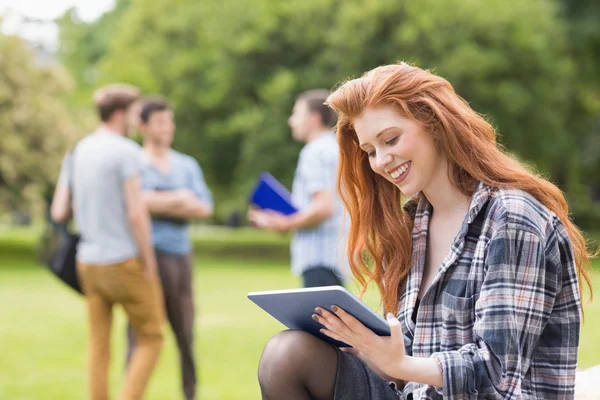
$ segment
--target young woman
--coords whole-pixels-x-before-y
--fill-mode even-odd
[[[363,286],[374,280],[380,290],[392,336],[381,338],[339,308],[315,310],[314,318],[323,325],[323,333],[353,346],[345,352],[301,331],[288,331],[276,335],[265,347],[257,373],[264,399],[523,399],[573,399],[581,317],[580,288],[583,279],[588,283],[589,257],[582,234],[570,220],[567,203],[559,188],[529,171],[499,148],[493,127],[456,94],[447,80],[405,63],[380,67],[344,84],[328,98],[328,104],[338,113],[337,138],[340,148],[339,189],[352,221],[347,249],[353,272]]]

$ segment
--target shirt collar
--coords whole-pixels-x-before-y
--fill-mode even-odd
[[[468,215],[467,223],[472,223],[475,219],[484,206],[493,194],[492,188],[482,182],[477,182],[473,196],[471,202],[469,210]]]
[[[124,137],[124,135],[114,130],[108,128],[104,126],[101,126],[96,129],[95,133],[102,134],[110,134],[117,135],[123,137]]]

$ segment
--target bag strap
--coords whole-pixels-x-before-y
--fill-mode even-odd
[[[75,188],[74,179],[74,160],[75,150],[77,146],[76,144],[69,153],[68,168],[68,176],[70,192],[70,200],[71,212],[72,216],[71,221],[75,220],[74,219],[73,211],[74,191],[74,186]],[[70,221],[65,222],[65,233],[69,233],[68,225]]]
[[[73,196],[74,190],[74,174],[73,170],[74,162],[75,147],[69,152],[69,156],[68,169],[69,167],[68,174],[69,184],[70,188],[71,206],[72,207]]]

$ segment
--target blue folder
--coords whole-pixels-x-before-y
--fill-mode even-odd
[[[250,197],[250,202],[262,209],[269,210],[273,210],[288,215],[292,214],[298,211],[298,210],[292,203],[290,192],[275,178],[269,172],[262,172]]]

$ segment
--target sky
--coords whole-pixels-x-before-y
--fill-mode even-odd
[[[76,7],[78,15],[83,21],[93,21],[105,12],[113,8],[115,0],[0,0],[0,14],[1,22],[0,29],[3,33],[20,35],[26,39],[43,45],[52,52],[56,48],[58,36],[58,30],[53,20],[63,15],[65,11],[72,7]]]

